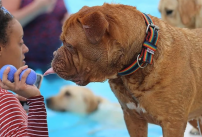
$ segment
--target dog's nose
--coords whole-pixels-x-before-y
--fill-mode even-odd
[[[51,103],[51,98],[47,98],[46,101],[47,106],[49,107]]]
[[[63,109],[58,110],[61,112],[67,112],[65,111],[67,110]]]

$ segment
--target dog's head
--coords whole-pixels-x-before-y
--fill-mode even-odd
[[[199,11],[201,7],[200,0],[160,0],[158,8],[161,14],[161,18],[166,21],[172,25],[177,27],[181,27],[194,28],[195,26],[195,19],[196,15]]]
[[[144,39],[146,27],[145,22],[141,13],[137,11],[134,7],[120,5],[116,5],[104,4],[103,6],[87,7],[83,7],[79,12],[74,14],[70,16],[68,20],[64,23],[62,31],[61,37],[60,37],[63,42],[63,46],[61,47],[55,52],[53,61],[52,62],[52,67],[54,71],[61,77],[67,80],[71,80],[79,85],[85,85],[91,82],[102,82],[108,79],[115,78],[117,77],[117,73],[122,69],[124,65],[128,64],[132,60],[128,56],[133,56],[139,53]],[[130,15],[121,10],[126,7],[139,13],[138,14]],[[135,19],[138,22],[127,21],[126,23],[126,17]],[[129,31],[131,28],[136,30],[138,32],[133,32]],[[129,47],[134,44],[139,46]],[[140,31],[143,27],[144,33]],[[136,41],[132,43],[132,39]],[[144,23],[140,23],[141,20]],[[125,24],[122,22],[124,20]]]
[[[97,110],[100,101],[100,97],[95,96],[91,90],[87,88],[83,87],[75,86],[64,86],[60,91],[58,95],[48,98],[46,100],[47,107],[53,110],[58,111],[67,111],[81,114],[85,114],[90,113],[96,110]]]

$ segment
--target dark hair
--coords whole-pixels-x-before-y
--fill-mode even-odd
[[[7,44],[9,40],[7,32],[9,22],[13,19],[13,17],[9,12],[5,12],[5,8],[4,10],[3,8],[0,0],[0,43],[4,45],[5,45]]]

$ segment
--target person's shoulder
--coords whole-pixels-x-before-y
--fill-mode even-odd
[[[0,86],[0,97],[3,96],[13,96],[14,98],[14,95],[12,93],[5,89],[2,89]]]
[[[19,101],[13,93],[7,90],[3,89],[0,87],[0,102],[1,106],[0,107],[10,106],[9,107],[11,106],[9,105],[20,105],[18,104],[19,102]]]
[[[3,89],[0,87],[0,94],[8,94],[9,92],[7,90]]]

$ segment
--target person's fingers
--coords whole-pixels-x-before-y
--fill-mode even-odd
[[[9,88],[5,85],[3,84],[1,80],[0,81],[0,87],[3,89],[9,90]]]
[[[21,78],[21,82],[24,83],[26,82],[26,79],[29,74],[31,71],[31,69],[27,69],[24,73]]]
[[[27,65],[24,66],[19,68],[14,75],[14,80],[16,83],[19,82],[20,73],[25,69],[29,68],[28,67]]]
[[[8,74],[10,70],[10,67],[7,67],[4,71],[3,73],[2,82],[6,80],[7,80]]]
[[[21,96],[17,94],[15,94],[16,98],[18,98],[18,100],[23,101],[27,101],[27,99],[26,98]]]
[[[6,78],[8,78],[8,74],[10,70],[10,67],[7,67],[4,72],[3,74],[2,83],[3,85],[2,86],[7,89],[10,88],[8,89],[12,89],[13,88],[13,84]]]

